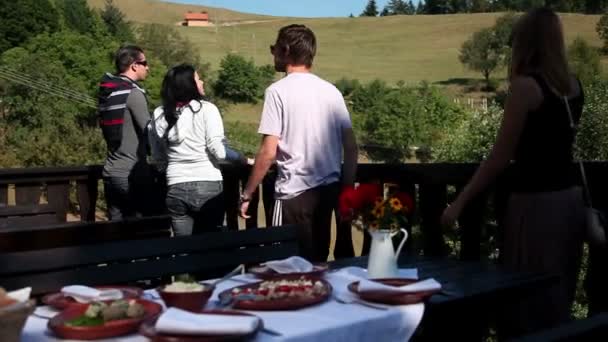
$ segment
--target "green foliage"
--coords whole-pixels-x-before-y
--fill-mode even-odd
[[[356,90],[361,87],[360,81],[356,79],[352,79],[342,78],[338,80],[334,84],[344,97],[348,97],[350,95]]]
[[[2,158],[3,166],[17,166],[68,165],[100,163],[105,155],[105,145],[96,124],[96,111],[94,98],[96,83],[104,72],[111,69],[108,51],[116,50],[117,44],[110,40],[99,39],[69,31],[39,35],[23,46],[6,51],[0,59],[0,67],[4,70],[21,76],[12,79],[27,79],[27,86],[14,82],[7,83],[3,100],[3,105],[6,112],[3,118],[2,127],[6,127],[4,142],[15,158],[9,159]]]
[[[482,29],[481,31],[475,32],[471,38],[463,43],[460,52],[459,58],[460,62],[472,70],[481,72],[489,86],[490,76],[501,64],[503,56],[501,53],[493,32],[491,29]]]
[[[43,32],[55,32],[59,27],[58,15],[56,10],[48,0],[21,0],[17,1],[11,0],[0,0],[0,53],[24,43],[29,39]]]
[[[603,51],[605,54],[608,53],[608,13],[604,13],[601,17],[596,26],[596,30],[599,36],[603,42]]]
[[[460,121],[464,114],[461,108],[454,105],[443,96],[437,88],[424,84],[417,87],[405,87],[389,88],[383,81],[374,81],[355,90],[351,97],[354,125],[360,142],[364,150],[372,160],[391,162],[403,161],[410,156],[413,147],[429,148],[443,139],[445,134]]]
[[[608,110],[608,80],[600,77],[596,77],[584,86],[585,94],[585,104],[577,136],[577,154],[580,159],[587,160],[604,161],[608,160],[608,117],[606,114]]]
[[[184,63],[192,64],[198,69],[201,74],[206,74],[209,69],[209,65],[204,63],[200,59],[200,52],[194,44],[186,38],[180,35],[176,28],[169,26],[157,24],[143,24],[138,28],[137,42],[144,50],[147,56],[149,55],[159,59],[162,63],[168,67]]]
[[[488,155],[495,141],[498,130],[503,114],[503,110],[494,104],[489,107],[487,112],[470,111],[466,113],[466,117],[458,125],[458,126],[437,145],[433,152],[434,160],[438,162],[479,162],[485,159]]]
[[[404,0],[390,0],[384,8],[382,12],[386,15],[410,15],[415,13],[415,8],[412,1],[407,2]]]
[[[377,5],[375,0],[369,0],[364,10],[361,14],[360,16],[364,17],[365,16],[373,17],[378,16],[379,12],[378,11]]]
[[[97,24],[94,12],[88,7],[86,0],[57,0],[56,3],[62,17],[65,27],[70,30],[73,30],[82,34],[91,33],[95,33],[95,29]]]
[[[256,103],[263,95],[265,89],[274,79],[275,72],[273,67],[268,65],[260,67],[256,67],[253,60],[247,60],[242,56],[234,54],[228,54],[221,62],[218,78],[214,85],[214,92],[216,95],[234,102],[243,102]]]
[[[103,21],[106,25],[109,33],[117,39],[121,43],[131,42],[135,42],[135,37],[130,23],[125,16],[120,10],[114,3],[113,0],[105,0],[105,4],[104,8],[101,12],[101,17]]]
[[[472,70],[481,72],[487,84],[488,88],[492,89],[490,78],[491,74],[496,70],[501,67],[508,64],[510,59],[510,39],[513,28],[517,19],[516,15],[509,13],[497,18],[495,25],[491,28],[486,28],[479,31],[475,32],[471,38],[464,42],[461,48],[459,58],[460,62],[468,68]]]
[[[596,48],[590,46],[582,37],[577,37],[568,48],[569,63],[573,71],[583,83],[591,82],[596,76],[601,74],[600,56]]]

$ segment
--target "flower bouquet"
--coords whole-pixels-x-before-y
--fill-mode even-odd
[[[385,191],[381,188],[380,184],[368,183],[370,184],[361,184],[355,188],[346,188],[342,193],[340,197],[339,206],[340,216],[347,218],[352,218],[352,225],[359,229],[371,231],[384,230],[395,232],[407,226],[409,222],[408,217],[413,211],[414,207],[414,202],[411,196],[404,192],[396,190],[396,187],[390,187]]]
[[[394,187],[388,187],[384,192],[379,184],[362,184],[355,188],[346,188],[341,194],[339,204],[340,216],[352,219],[352,223],[357,229],[367,230],[372,239],[368,261],[368,277],[373,278],[392,278],[397,277],[398,273],[397,259],[408,237],[406,228],[408,224],[408,215],[413,212],[413,199],[405,192],[396,191]],[[392,238],[396,236],[400,231],[403,235],[395,251]]]

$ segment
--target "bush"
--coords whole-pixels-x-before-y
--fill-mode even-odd
[[[503,113],[503,110],[495,104],[492,104],[485,113],[476,111],[467,112],[464,120],[434,149],[433,154],[434,160],[438,162],[480,162],[486,158],[495,142],[498,130]]]
[[[443,139],[445,134],[458,122],[462,119],[464,113],[461,108],[453,104],[439,92],[437,88],[424,84],[417,87],[408,87],[402,86],[390,89],[384,82],[376,80],[367,85],[362,86],[352,93],[353,120],[362,148],[372,160],[388,162],[399,162],[411,156],[411,152],[414,147],[429,148]]]
[[[582,37],[577,37],[568,48],[568,54],[570,66],[571,66],[573,71],[583,83],[591,83],[595,77],[601,73],[600,56],[596,48],[590,46]]]
[[[591,82],[584,86],[585,94],[585,104],[581,120],[577,137],[577,157],[585,160],[604,161],[608,160],[608,117],[606,114],[608,111],[608,80],[599,76],[594,78]]]
[[[240,102],[257,103],[259,99],[263,98],[264,90],[274,79],[275,72],[273,67],[268,65],[257,68],[252,60],[247,60],[242,56],[234,54],[228,54],[221,62],[218,78],[214,85],[214,92],[216,95],[234,102]]]
[[[344,97],[348,97],[350,95],[356,90],[361,87],[361,86],[360,82],[356,79],[352,79],[342,78],[338,80],[334,83],[334,84],[339,91],[341,92]]]

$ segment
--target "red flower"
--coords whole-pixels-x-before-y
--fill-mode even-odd
[[[352,218],[353,213],[362,209],[366,205],[373,204],[376,198],[381,195],[381,190],[379,184],[361,184],[356,189],[353,187],[344,187],[339,197],[339,203],[338,208],[340,216],[344,219],[348,219]]]
[[[408,194],[404,192],[397,192],[394,196],[399,199],[399,200],[404,207],[405,207],[405,211],[408,213],[412,213],[414,210],[414,201],[412,197]]]

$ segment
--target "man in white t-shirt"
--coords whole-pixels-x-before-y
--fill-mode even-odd
[[[240,199],[241,205],[241,216],[247,218],[246,214],[251,197],[272,164],[276,161],[278,172],[275,188],[276,201],[272,225],[289,224],[298,224],[301,228],[299,232],[299,240],[301,255],[313,261],[326,261],[329,253],[332,211],[336,208],[341,188],[353,186],[357,163],[357,147],[348,110],[342,95],[335,86],[310,72],[316,51],[316,38],[310,29],[302,25],[290,25],[280,29],[275,45],[271,46],[276,72],[286,72],[287,76],[266,88],[263,112],[258,132],[263,135],[262,144],[256,156],[252,173]]]

